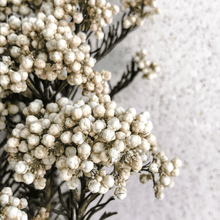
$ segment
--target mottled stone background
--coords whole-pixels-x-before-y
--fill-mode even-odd
[[[98,65],[98,69],[107,69],[113,72],[115,83],[125,69],[125,64],[128,63],[137,50],[145,47],[148,51],[148,59],[158,61],[162,70],[156,79],[150,81],[141,79],[141,74],[135,79],[131,86],[123,90],[115,99],[124,108],[135,107],[138,112],[149,110],[154,127],[153,132],[156,136],[158,141],[158,148],[163,149],[170,159],[176,156],[182,159],[184,165],[181,170],[180,176],[174,179],[175,183],[174,189],[165,189],[165,197],[163,201],[155,200],[151,182],[143,186],[138,180],[138,176],[132,176],[127,185],[128,195],[125,200],[113,202],[108,210],[120,212],[117,216],[109,218],[113,220],[188,220],[220,220],[220,93],[220,6],[220,0],[195,0],[185,1],[159,0],[158,3],[162,13],[155,17],[152,22],[148,20],[145,25],[134,32],[117,47]]]

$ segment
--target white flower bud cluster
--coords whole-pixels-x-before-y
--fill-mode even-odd
[[[27,0],[1,0],[0,3],[0,21],[5,21],[7,15],[11,15],[14,11],[15,12],[21,15],[27,16],[31,11],[29,7],[26,3]],[[29,4],[32,4],[34,6],[38,6],[42,4],[43,0],[33,1],[35,0],[28,0]]]
[[[48,1],[44,1],[39,11],[45,13],[47,16],[52,15],[57,19],[60,20],[62,19],[65,20],[69,19],[70,17],[73,18],[74,23],[79,24],[83,21],[83,15],[79,10],[78,12],[77,7],[79,7],[79,1],[77,0],[70,1],[68,0],[46,0]]]
[[[6,118],[9,114],[12,117],[18,113],[19,111],[19,107],[17,105],[13,104],[9,103],[11,102],[5,102],[7,103],[3,102],[0,98],[0,131],[5,129],[6,127]],[[20,119],[22,119],[18,116],[19,117],[14,119],[18,121],[14,121],[16,122],[20,122]]]
[[[55,163],[60,172],[60,178],[66,181],[69,188],[74,189],[79,185],[79,181],[78,177],[83,173],[94,180],[89,185],[89,189],[93,192],[105,193],[114,185],[123,186],[130,175],[130,171],[137,172],[142,168],[142,155],[146,154],[151,147],[145,136],[150,134],[152,128],[152,124],[149,120],[149,113],[147,112],[136,115],[135,109],[129,109],[126,111],[116,105],[115,101],[111,101],[109,95],[104,95],[99,98],[95,95],[91,95],[87,101],[80,100],[73,104],[66,98],[62,98],[55,103],[48,104],[44,110],[42,101],[36,100],[23,110],[23,112],[27,118],[25,124],[18,124],[12,133],[12,137],[10,138],[5,146],[5,150],[10,153],[9,162],[16,172],[15,176],[15,180],[29,184],[34,183],[36,188],[41,189],[45,187],[46,180],[44,176],[47,170]],[[99,174],[98,165],[109,167],[117,164],[118,169],[116,171],[122,180],[115,183],[113,175]],[[122,154],[126,159],[121,161]],[[125,169],[120,168],[125,166]]]
[[[23,92],[27,89],[26,80],[28,78],[28,74],[27,72],[22,70],[14,71],[13,68],[13,63],[10,56],[3,56],[2,58],[3,62],[0,62],[0,90],[4,92],[5,91],[10,90],[15,93],[18,93]]]
[[[34,220],[45,220],[49,218],[50,214],[51,213],[47,212],[46,208],[42,207],[41,206],[40,213],[35,217],[31,219]]]
[[[113,15],[117,15],[119,11],[119,7],[116,5],[112,5],[108,2],[105,1],[107,0],[90,0],[88,1],[87,14],[89,15],[90,25],[90,30],[95,32],[95,37],[96,35],[97,39],[103,39],[104,35],[104,33],[102,30],[102,28],[106,26],[111,23],[112,23],[113,17]]]
[[[151,174],[159,174],[159,179],[154,181],[156,181],[155,187],[154,185],[155,197],[160,200],[161,200],[165,197],[163,192],[164,188],[171,188],[174,186],[174,182],[172,178],[170,177],[174,177],[179,176],[180,169],[179,171],[179,169],[182,165],[182,161],[178,158],[177,157],[173,158],[170,162],[168,159],[165,155],[163,151],[155,151],[152,153],[153,159],[153,163],[150,164],[149,167],[150,174],[141,174],[140,179],[141,183],[145,183],[149,180],[153,178]]]
[[[142,77],[145,78],[149,79],[153,79],[157,77],[157,73],[160,72],[160,68],[158,64],[155,62],[151,62],[148,60],[146,60],[147,51],[146,50],[142,50],[138,52],[137,51],[135,58],[135,60],[138,64],[138,68],[142,70],[144,74],[143,75]]]
[[[86,18],[87,20],[85,22],[89,23],[90,27],[90,30],[95,32],[95,36],[99,39],[101,39],[104,37],[104,33],[102,31],[102,27],[104,27],[108,24],[112,23],[113,14],[114,15],[116,15],[119,11],[119,7],[115,5],[112,5],[104,0],[88,0],[88,2],[84,3],[77,0],[76,1],[62,0],[52,0],[54,1],[44,2],[41,7],[39,11],[45,13],[47,16],[52,15],[57,19],[59,20],[61,19],[66,20],[70,17],[72,17],[74,22],[74,23],[79,24],[84,20],[85,16],[78,10],[77,9],[79,6],[79,2],[84,11],[86,10]]]
[[[5,150],[10,153],[9,162],[15,170],[15,180],[29,184],[33,183],[37,189],[43,189],[47,181],[44,177],[46,170],[51,169],[53,163],[60,171],[60,178],[67,183],[68,188],[73,189],[77,188],[80,184],[79,178],[83,174],[90,179],[88,186],[89,190],[94,193],[105,193],[116,185],[115,195],[120,199],[125,199],[127,192],[125,188],[126,182],[132,173],[137,173],[142,169],[143,163],[147,161],[150,155],[155,155],[156,145],[156,139],[151,133],[153,126],[149,119],[150,115],[148,111],[136,115],[136,110],[132,108],[125,110],[112,101],[109,95],[100,95],[100,98],[93,94],[88,97],[84,97],[73,104],[66,98],[61,98],[55,103],[50,103],[44,108],[41,100],[36,100],[23,110],[26,120],[25,125],[19,123],[11,134],[14,135],[10,138],[5,146]],[[111,167],[115,169],[110,173],[106,172],[105,167]]]
[[[18,197],[14,197],[13,194],[12,189],[9,187],[4,187],[0,193],[0,219],[5,220],[28,220],[28,215],[23,211],[20,210],[23,209],[27,207],[28,203],[26,199],[24,198],[19,199]]]
[[[52,81],[57,78],[61,80],[67,80],[70,85],[83,85],[80,87],[85,87],[85,90],[91,92],[96,91],[100,92],[106,90],[107,85],[104,81],[110,78],[110,74],[106,71],[100,73],[92,71],[96,61],[96,60],[90,56],[90,46],[86,44],[85,45],[86,35],[80,31],[77,35],[73,34],[75,27],[73,22],[68,23],[63,20],[59,21],[52,15],[47,16],[41,12],[37,14],[37,18],[26,18],[21,21],[20,19],[14,16],[10,16],[9,23],[2,23],[1,25],[5,29],[1,31],[0,40],[0,45],[3,49],[3,53],[10,54],[10,57],[13,63],[20,64],[17,72],[11,69],[3,62],[0,63],[1,67],[0,77],[1,77],[0,85],[4,89],[10,89],[16,92],[20,92],[26,90],[26,85],[25,81],[28,77],[28,73],[34,72],[42,79]]]
[[[127,29],[135,25],[139,26],[143,26],[144,22],[144,18],[150,17],[154,15],[159,13],[159,9],[157,7],[157,0],[121,0],[122,5],[121,7],[122,11],[123,11],[129,8],[130,9],[131,9],[133,13],[129,16],[124,18],[123,22],[123,26],[126,30]],[[147,9],[146,11],[144,10]]]
[[[109,89],[109,84],[106,82],[111,79],[111,72],[104,70],[103,70],[99,73],[98,71],[94,71],[90,73],[87,77],[87,82],[85,83],[83,83],[79,86],[82,90],[83,88],[83,95],[85,95],[89,93],[94,92],[97,94],[107,94],[111,91]],[[85,72],[86,74],[86,71]]]

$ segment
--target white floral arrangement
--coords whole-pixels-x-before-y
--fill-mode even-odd
[[[143,72],[143,78],[154,79],[160,71],[159,65],[146,59],[147,51],[143,49],[137,52],[116,86],[112,87],[110,82],[112,74],[108,70],[96,71],[94,66],[132,31],[138,27],[144,25],[144,19],[159,13],[156,0],[121,0],[121,7],[111,4],[105,0],[0,0],[0,115],[0,131],[7,132],[7,137],[0,145],[0,191],[0,220],[39,220],[54,219],[56,215],[63,215],[72,220],[75,212],[78,220],[89,219],[97,211],[97,207],[103,208],[113,199],[112,197],[105,203],[101,203],[103,197],[109,190],[114,189],[114,195],[121,200],[125,199],[127,194],[126,184],[132,174],[140,174],[140,182],[144,184],[152,179],[155,197],[160,200],[164,198],[164,189],[174,187],[173,177],[178,177],[182,163],[180,159],[175,157],[171,160],[161,151],[157,147],[156,137],[152,133],[153,126],[148,110],[138,114],[134,108],[124,109],[113,100],[114,95],[130,84],[139,72]],[[112,25],[107,33],[107,28],[113,21],[113,16],[119,14],[120,9],[125,12],[117,25]],[[88,207],[98,196],[102,196],[96,206],[87,211]],[[104,213],[101,219],[109,217],[116,213]],[[73,101],[79,88],[82,96]],[[13,196],[13,192],[21,197],[26,196],[29,201]],[[92,40],[92,36],[96,41],[96,49]],[[60,210],[55,209],[61,205]]]

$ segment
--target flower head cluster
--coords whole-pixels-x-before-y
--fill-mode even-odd
[[[95,35],[98,39],[102,39],[104,36],[104,34],[102,30],[102,27],[104,27],[108,24],[112,23],[113,18],[112,16],[117,14],[119,11],[119,7],[116,5],[112,5],[108,2],[105,1],[107,0],[89,0],[88,3],[87,9],[87,13],[89,17],[90,29],[91,31],[95,31]]]
[[[62,19],[65,20],[69,19],[70,17],[73,19],[74,23],[79,24],[83,21],[83,13],[78,10],[79,4],[79,0],[75,0],[71,1],[67,0],[46,0],[48,1],[44,1],[40,8],[39,12],[42,12],[46,14],[47,16],[52,15],[57,19],[60,20]]]
[[[36,100],[22,111],[27,116],[25,124],[18,124],[12,133],[13,136],[9,139],[4,149],[10,153],[9,162],[16,172],[15,176],[15,180],[24,182],[31,185],[32,181],[37,189],[44,189],[46,182],[44,176],[46,172],[54,163],[60,171],[60,178],[66,181],[69,188],[74,189],[80,184],[79,177],[83,174],[91,179],[88,185],[89,190],[94,193],[105,193],[114,186],[119,186],[116,188],[115,195],[122,200],[126,195],[126,182],[132,172],[139,172],[143,164],[147,159],[151,149],[155,144],[151,131],[153,127],[149,117],[149,112],[144,112],[137,115],[135,109],[131,108],[126,111],[111,100],[108,95],[102,95],[99,99],[96,95],[92,95],[85,100],[81,99],[72,105],[67,98],[61,98],[55,103],[50,103],[44,109],[41,100]],[[107,171],[102,167],[110,167],[115,169],[107,175]]]
[[[6,90],[7,91],[11,91],[15,93],[18,93],[23,92],[27,89],[26,80],[28,77],[28,73],[24,70],[19,69],[21,70],[16,71],[14,67],[14,62],[11,61],[11,57],[9,56],[3,56],[2,58],[3,62],[0,62],[0,89],[2,92],[3,93],[7,94]],[[5,95],[3,96],[8,96],[6,95]],[[1,29],[1,24],[0,27]]]
[[[112,23],[112,16],[117,14],[119,11],[119,7],[106,2],[106,0],[90,0],[85,3],[81,2],[77,0],[71,2],[68,0],[54,0],[52,1],[44,2],[39,10],[47,15],[53,14],[57,19],[63,19],[65,20],[72,16],[74,23],[79,24],[85,20],[86,24],[90,26],[90,31],[95,31],[95,35],[98,39],[102,39],[104,37],[104,33],[102,32],[101,28],[107,25],[108,24]],[[82,7],[84,14],[78,10],[77,9],[78,7]]]
[[[11,102],[6,102],[6,103],[0,100],[0,131],[5,129],[6,127],[6,118],[8,115],[11,116],[15,116],[19,111],[19,107],[17,105],[13,104],[9,103]],[[15,122],[20,122],[20,118],[19,116],[14,118]]]
[[[20,92],[26,90],[26,85],[25,81],[28,77],[28,73],[35,72],[41,79],[45,79],[52,81],[57,78],[61,80],[67,80],[70,85],[86,85],[86,90],[95,91],[95,87],[99,87],[99,85],[103,85],[103,80],[109,80],[110,76],[104,72],[100,74],[92,69],[94,67],[96,60],[89,55],[90,50],[90,46],[85,44],[86,36],[84,33],[73,34],[74,27],[74,23],[67,23],[65,20],[59,21],[52,15],[47,16],[42,12],[37,15],[37,18],[26,18],[21,21],[20,19],[14,16],[10,16],[9,23],[2,23],[1,26],[0,45],[2,48],[2,53],[9,54],[4,61],[0,63],[1,67],[1,78],[0,84],[4,90],[10,89],[16,92]],[[98,86],[94,86],[95,83]]]
[[[108,94],[109,92],[109,84],[106,82],[111,79],[111,72],[104,70],[100,71],[102,72],[94,71],[88,76],[87,75],[87,79],[86,83],[83,83],[79,86],[82,90],[83,88],[83,94],[87,94],[91,92],[95,92],[97,94]]]
[[[0,21],[5,21],[7,15],[11,15],[14,12],[25,16],[29,14],[31,11],[30,7],[28,6],[27,2],[32,5],[37,6],[41,5],[41,4],[43,0],[23,0],[1,0],[0,3]]]
[[[180,170],[178,169],[182,166],[182,161],[178,158],[177,157],[173,158],[170,162],[168,159],[165,155],[163,151],[156,151],[152,153],[153,159],[153,163],[150,164],[148,169],[150,173],[148,174],[141,174],[140,177],[140,182],[144,184],[151,179],[157,174],[158,174],[158,180],[155,180],[154,190],[155,192],[155,197],[160,200],[164,199],[164,194],[163,192],[164,188],[171,188],[174,186],[174,182],[172,178],[170,177],[175,177],[179,175]]]
[[[21,20],[15,16],[11,16],[8,23],[0,24],[5,27],[1,31],[0,42],[0,46],[3,47],[2,53],[9,53],[14,62],[20,64],[18,69],[28,72],[34,72],[43,79],[47,79],[51,81],[57,78],[67,78],[63,76],[62,71],[65,63],[68,68],[68,72],[75,73],[80,71],[82,66],[82,62],[90,67],[94,66],[95,62],[88,54],[90,50],[89,46],[84,44],[86,37],[86,35],[80,32],[78,35],[72,34],[74,29],[74,23],[68,23],[64,21],[59,22],[53,15],[46,17],[44,13],[39,13],[37,18],[26,18]]]
[[[161,199],[164,197],[163,190],[166,187],[171,188],[174,186],[174,182],[172,178],[170,177],[175,177],[179,176],[179,172],[180,172],[179,168],[181,167],[182,163],[182,161],[178,158],[176,157],[174,158],[170,161],[169,162],[166,156],[165,156],[163,152],[158,152],[158,153],[154,155],[155,161],[155,165],[156,163],[159,169],[159,181],[157,181],[157,183],[154,189],[156,198]]]
[[[26,208],[28,204],[27,200],[23,198],[19,199],[19,198],[13,196],[13,193],[11,188],[9,187],[4,187],[0,193],[0,219],[3,220],[27,220],[28,218],[27,214],[23,211],[20,210]]]
[[[74,23],[79,24],[85,21],[90,27],[90,31],[95,31],[95,35],[98,39],[102,39],[104,35],[101,28],[108,24],[112,23],[112,16],[117,14],[119,11],[119,7],[115,5],[112,5],[104,0],[89,0],[84,2],[77,0],[72,1],[66,0],[49,0],[45,1],[39,0],[35,1],[31,0],[1,0],[0,5],[0,20],[3,21],[6,19],[6,15],[12,14],[12,12],[16,12],[22,15],[28,15],[31,11],[29,5],[35,8],[36,13],[42,12],[48,16],[52,15],[58,20],[67,20],[72,17]],[[79,9],[80,7],[84,13],[84,15]]]
[[[137,52],[135,57],[135,61],[138,63],[138,68],[142,70],[144,74],[143,73],[143,78],[152,79],[156,77],[158,72],[160,71],[160,69],[159,65],[155,62],[151,62],[145,58],[147,54],[147,52],[146,50],[142,50],[138,52]]]
[[[48,213],[50,212],[47,212],[46,208],[42,207],[40,210],[40,213],[35,217],[31,219],[34,220],[44,220],[48,219],[50,214]]]
[[[132,14],[127,17],[124,18],[123,25],[124,28],[127,29],[135,25],[140,26],[142,26],[144,23],[144,18],[146,18],[159,13],[159,11],[157,7],[157,1],[155,0],[121,0],[122,4],[121,8],[122,8],[123,11],[130,7]],[[147,9],[146,11],[144,10]]]

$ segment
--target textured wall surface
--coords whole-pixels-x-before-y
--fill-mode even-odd
[[[165,190],[165,197],[163,201],[155,200],[151,182],[143,186],[138,180],[138,176],[132,176],[127,185],[128,195],[126,199],[111,204],[108,210],[120,212],[117,216],[110,218],[114,220],[122,219],[127,220],[198,220],[214,220],[220,219],[220,101],[220,17],[220,0],[199,0],[183,1],[161,0],[157,2],[162,13],[155,17],[153,22],[147,21],[145,25],[134,32],[117,47],[100,63],[98,68],[108,69],[113,72],[114,78],[118,79],[120,74],[125,70],[125,63],[129,61],[136,51],[142,48],[148,49],[148,59],[158,61],[162,70],[158,77],[152,81],[144,80],[139,75],[134,81],[132,85],[121,92],[115,99],[123,108],[134,107],[140,112],[149,109],[154,127],[153,132],[156,136],[158,141],[158,148],[163,150],[170,159],[177,155],[184,163],[179,177],[174,178],[175,188]]]

